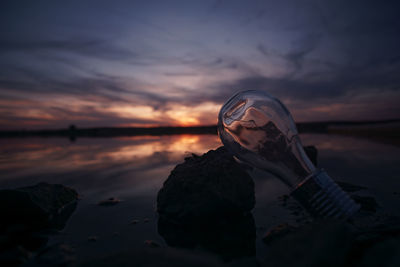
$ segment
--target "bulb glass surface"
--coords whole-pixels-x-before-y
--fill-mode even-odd
[[[307,156],[300,141],[296,127],[291,115],[285,106],[277,99],[264,92],[256,91],[245,91],[236,94],[225,103],[220,111],[218,119],[218,131],[221,139],[225,147],[239,159],[257,168],[271,172],[279,178],[287,185],[292,188],[307,177],[313,174],[316,169]]]
[[[319,217],[331,217],[339,219],[347,219],[354,215],[359,209],[359,205],[354,202],[323,170],[317,170],[306,155],[301,144],[296,127],[291,115],[285,106],[277,99],[264,92],[258,91],[244,91],[236,94],[225,103],[220,111],[218,119],[218,133],[225,147],[237,158],[257,168],[273,173],[291,189],[291,195],[295,198],[312,214]]]

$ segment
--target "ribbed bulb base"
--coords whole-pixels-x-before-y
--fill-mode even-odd
[[[303,181],[292,191],[291,195],[315,217],[329,218],[333,218],[341,220],[346,220],[353,216],[360,208],[349,195],[345,192],[329,177],[325,171],[321,170],[317,173],[310,176]]]

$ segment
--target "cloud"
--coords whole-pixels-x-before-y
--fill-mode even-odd
[[[209,3],[200,3],[195,8],[175,3],[153,6],[143,3],[113,5],[105,2],[96,5],[58,4],[43,3],[31,4],[29,8],[17,6],[0,9],[5,21],[0,27],[7,29],[0,38],[0,105],[3,121],[27,121],[39,123],[41,118],[49,124],[77,122],[88,125],[131,124],[143,125],[177,123],[182,116],[182,121],[204,123],[213,122],[217,107],[237,91],[251,89],[265,90],[281,99],[306,119],[329,118],[358,115],[360,120],[372,116],[391,117],[400,116],[393,100],[400,97],[400,21],[398,17],[398,2],[389,2],[384,4],[373,1],[349,1],[322,2],[312,1],[293,1],[248,3],[227,1],[218,2],[210,9]],[[146,113],[146,116],[134,116],[138,112]],[[174,12],[165,12],[168,7]]]

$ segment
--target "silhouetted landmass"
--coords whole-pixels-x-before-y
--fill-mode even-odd
[[[126,127],[111,127],[89,128],[83,128],[81,129],[71,125],[68,129],[48,130],[31,130],[9,131],[0,131],[0,137],[22,137],[41,136],[45,137],[58,136],[63,136],[72,138],[77,137],[109,137],[130,136],[153,135],[164,135],[187,134],[217,134],[217,126],[182,127],[154,127],[148,128]]]
[[[22,130],[0,131],[0,138],[21,137],[31,137],[35,136],[42,137],[63,136],[68,137],[73,140],[78,137],[115,137],[130,136],[153,135],[165,135],[188,134],[217,134],[217,125],[206,126],[186,127],[109,127],[87,128],[79,128],[74,125],[70,125],[67,129],[47,130]],[[354,135],[363,135],[367,137],[373,135],[396,138],[400,137],[400,119],[376,121],[338,121],[316,122],[307,122],[297,123],[297,128],[300,133],[332,133]]]

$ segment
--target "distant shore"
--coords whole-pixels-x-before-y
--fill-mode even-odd
[[[20,130],[0,131],[0,138],[40,137],[67,137],[71,138],[82,137],[113,137],[130,136],[153,135],[166,135],[189,134],[217,134],[217,126],[215,125],[188,127],[151,127],[147,128],[143,127],[107,127],[85,128],[78,128],[72,125],[69,128],[52,130]],[[373,121],[339,121],[313,122],[297,123],[297,128],[300,133],[327,133],[367,135],[370,134],[382,134],[393,137],[399,137],[400,127],[400,119],[395,120]]]

